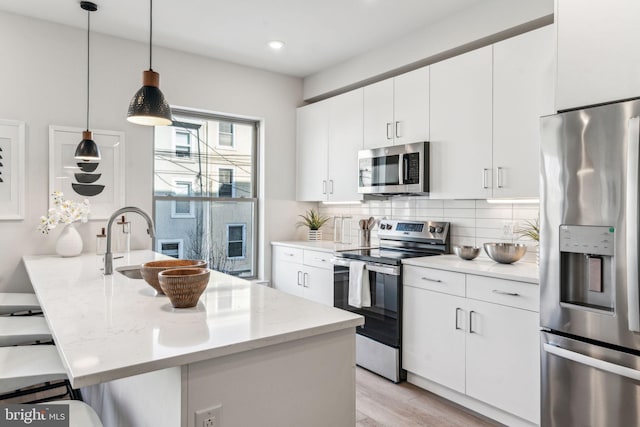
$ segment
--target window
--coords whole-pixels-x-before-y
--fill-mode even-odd
[[[206,260],[212,269],[247,278],[254,278],[257,270],[257,230],[258,202],[256,191],[259,122],[249,120],[177,109],[173,108],[174,123],[167,127],[156,127],[154,131],[154,217],[156,224],[156,241],[165,243],[164,248],[156,245],[157,250],[165,253],[178,251],[181,258]],[[188,160],[182,153],[186,156],[188,146],[190,150]],[[178,246],[177,239],[183,241]]]
[[[245,258],[245,253],[246,225],[242,224],[227,224],[227,257],[231,259]]]
[[[157,251],[161,253],[178,259],[182,258],[183,254],[183,239],[157,239]]]
[[[191,182],[184,182],[176,181],[174,185],[174,192],[177,197],[176,200],[172,200],[172,210],[171,214],[172,218],[194,218],[194,202],[187,198],[192,195],[192,186]]]
[[[189,158],[191,157],[191,136],[188,131],[184,131],[176,130],[175,135],[175,153],[176,157]]]
[[[218,180],[219,184],[218,197],[233,197],[233,169],[227,168],[218,168]]]
[[[234,147],[234,127],[233,123],[229,122],[219,122],[218,127],[218,146],[223,147],[230,147],[230,148]]]

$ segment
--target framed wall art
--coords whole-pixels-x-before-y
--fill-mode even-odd
[[[115,131],[93,130],[93,139],[98,146],[101,154],[101,159],[97,161],[82,161],[74,158],[75,149],[82,138],[83,129],[58,126],[49,126],[49,194],[55,191],[61,191],[66,199],[77,201],[88,199],[91,207],[89,220],[105,220],[116,210],[124,206],[125,199],[124,188],[124,133]]]
[[[0,220],[24,220],[25,206],[25,121],[6,120],[0,119]]]

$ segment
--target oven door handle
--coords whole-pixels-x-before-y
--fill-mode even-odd
[[[636,381],[640,381],[640,371],[588,356],[583,354],[568,350],[553,344],[545,343],[544,342],[543,347],[546,352],[557,356],[566,359],[585,365],[610,373],[625,377]]]
[[[367,262],[365,264],[365,268],[370,271],[385,274],[396,276],[400,276],[400,266],[393,266],[377,263]],[[348,267],[350,266],[351,260],[343,258],[337,257],[331,258],[331,263],[335,265],[341,266]]]

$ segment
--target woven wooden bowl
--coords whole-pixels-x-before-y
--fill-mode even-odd
[[[174,308],[187,308],[196,306],[201,295],[209,283],[210,271],[206,268],[181,268],[179,269],[171,269],[163,271],[158,274],[160,285],[163,291],[169,298]]]
[[[188,260],[172,259],[170,260],[164,260],[152,261],[142,264],[140,268],[141,274],[144,280],[160,294],[164,294],[161,288],[158,278],[158,274],[163,271],[169,269],[190,267],[207,268],[207,263],[203,260]]]

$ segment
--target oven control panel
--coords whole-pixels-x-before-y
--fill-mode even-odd
[[[380,220],[378,235],[381,239],[407,239],[423,241],[433,241],[436,243],[444,243],[447,239],[449,232],[450,223],[446,222],[430,221],[389,220],[385,219]]]

